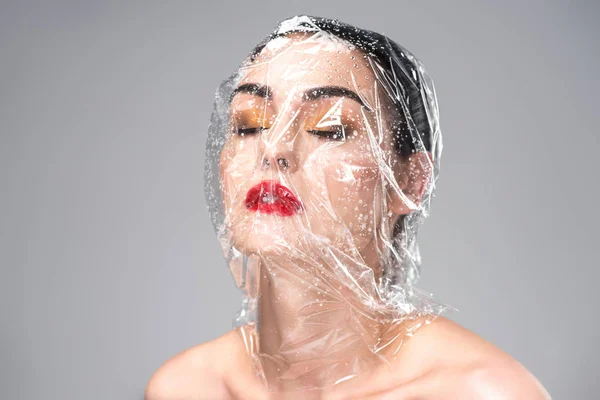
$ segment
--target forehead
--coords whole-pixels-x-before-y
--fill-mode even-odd
[[[252,63],[241,70],[241,83],[251,82],[271,86],[275,92],[283,93],[287,96],[293,93],[301,93],[306,89],[325,86],[339,86],[348,88],[363,95],[368,99],[372,98],[375,81],[372,61],[361,51],[345,41],[325,32],[319,32],[309,36],[293,34],[276,38],[267,43]]]

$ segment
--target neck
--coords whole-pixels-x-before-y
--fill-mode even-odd
[[[384,335],[388,336],[392,324],[386,322],[385,314],[372,303],[376,296],[373,277],[368,275],[364,281],[355,281],[349,276],[360,276],[352,271],[347,274],[326,265],[338,265],[325,262],[318,265],[297,260],[286,260],[262,259],[259,268],[258,313],[257,317],[258,351],[264,375],[271,390],[284,391],[304,390],[332,385],[339,381],[370,369],[381,362],[381,355],[373,352]],[[363,274],[369,275],[365,265],[361,265]],[[353,268],[345,263],[344,270]],[[364,282],[372,282],[372,287]]]

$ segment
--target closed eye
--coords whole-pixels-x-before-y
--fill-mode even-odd
[[[325,138],[330,140],[345,141],[346,139],[345,131],[343,127],[338,127],[340,128],[336,128],[329,130],[307,130],[307,132],[319,137]]]
[[[238,135],[243,136],[255,134],[267,129],[268,128],[262,127],[252,127],[250,128],[239,128],[235,131]]]

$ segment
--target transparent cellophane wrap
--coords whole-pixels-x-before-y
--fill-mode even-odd
[[[244,298],[235,322],[258,374],[270,391],[301,391],[331,386],[389,363],[416,329],[432,321],[448,308],[414,286],[419,277],[421,259],[416,241],[418,227],[428,215],[438,173],[442,146],[438,109],[433,83],[421,63],[407,50],[383,36],[328,19],[300,16],[284,20],[243,62],[239,69],[221,84],[217,91],[207,140],[205,179],[207,200],[212,220],[229,267]]]

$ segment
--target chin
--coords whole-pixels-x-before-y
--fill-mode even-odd
[[[232,246],[246,256],[256,256],[273,260],[280,259],[289,262],[295,259],[299,253],[302,259],[295,261],[308,261],[306,257],[317,259],[325,247],[343,252],[353,257],[357,257],[361,250],[373,240],[373,234],[367,235],[362,232],[351,232],[341,224],[322,219],[306,221],[306,215],[299,214],[285,217],[272,214],[249,212],[244,209],[244,212],[236,215],[235,221],[229,224],[229,240]]]
[[[257,255],[262,258],[266,257],[273,258],[289,258],[292,249],[298,249],[301,245],[299,238],[302,229],[301,225],[301,219],[298,217],[284,217],[267,214],[254,213],[231,225],[231,238],[233,246],[245,255]]]

